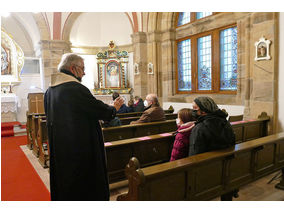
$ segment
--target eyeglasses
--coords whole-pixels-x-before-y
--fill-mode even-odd
[[[76,64],[73,64],[76,66],[82,69],[83,73],[85,71],[85,67],[83,65],[83,67]]]

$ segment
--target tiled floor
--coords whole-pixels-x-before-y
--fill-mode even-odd
[[[275,188],[275,184],[279,182],[279,180],[272,181],[272,183],[268,184],[266,183],[275,176],[278,172],[272,174],[262,178],[239,189],[239,197],[234,199],[234,201],[284,201],[284,190],[280,190]],[[26,147],[28,146],[21,146],[22,150],[26,155],[48,189],[49,191],[49,176],[48,169],[44,169],[40,164],[37,158],[31,153],[33,152]],[[112,184],[110,187],[111,189],[111,195],[110,200],[115,201],[118,195],[122,193],[126,193],[128,190],[128,188],[124,186],[120,187],[119,188]],[[212,200],[217,202],[221,198],[217,198]]]

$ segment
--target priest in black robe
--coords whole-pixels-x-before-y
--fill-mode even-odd
[[[117,98],[112,107],[95,98],[91,93],[88,88],[80,83],[84,74],[84,62],[83,58],[75,54],[70,53],[62,56],[61,62],[58,67],[59,72],[51,76],[51,85],[45,93],[44,102],[45,111],[47,118],[47,123],[50,152],[50,182],[51,200],[56,201],[72,201],[70,200],[93,201],[97,200],[104,201],[109,200],[109,188],[103,135],[99,120],[110,120],[114,118],[116,113],[123,103],[123,99]]]

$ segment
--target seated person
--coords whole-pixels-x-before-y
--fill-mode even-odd
[[[121,126],[122,125],[120,119],[118,117],[114,117],[114,119],[107,121],[108,120],[102,121],[102,125],[105,129],[105,127],[110,127]]]
[[[140,96],[135,96],[134,101],[133,108],[134,112],[143,112],[144,110],[144,104],[142,98],[138,97]]]
[[[128,101],[128,107],[132,108],[133,109],[134,102],[132,98],[131,100]]]
[[[127,107],[124,103],[117,112],[118,113],[126,113],[133,112],[133,109],[129,107]],[[120,93],[114,92],[112,96],[113,100],[114,100],[121,95],[118,94]]]
[[[194,120],[194,119],[192,115],[192,110],[190,109],[184,108],[178,111],[178,117],[176,121],[178,128],[176,132],[175,139],[171,155],[171,157],[170,161],[172,161],[187,157],[188,156],[189,146],[190,141],[189,140],[190,134],[194,124],[195,123],[191,122],[190,125],[183,125],[189,122]]]
[[[193,106],[193,112],[192,114],[197,120],[194,127],[191,132],[190,137],[189,156],[210,151],[227,148],[235,145],[235,135],[230,122],[225,118],[229,115],[227,113],[219,109],[214,100],[209,97],[199,97],[194,99]]]
[[[130,124],[144,123],[158,121],[162,121],[166,120],[164,111],[160,106],[159,102],[158,101],[157,95],[153,94],[149,94],[146,96],[147,110],[144,111],[139,120],[135,121],[132,121]]]

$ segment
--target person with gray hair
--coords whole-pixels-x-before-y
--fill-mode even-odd
[[[139,119],[140,120],[134,121],[133,121],[129,124],[145,123],[147,122],[162,121],[166,120],[164,111],[160,106],[157,95],[155,94],[149,94],[146,96],[145,103],[145,110]]]
[[[114,118],[117,111],[123,103],[123,99],[117,97],[112,107],[95,98],[91,93],[88,88],[81,84],[80,81],[85,74],[84,69],[84,62],[83,58],[73,53],[69,53],[62,56],[61,62],[58,67],[59,72],[52,75],[51,80],[51,85],[46,92],[44,98],[44,106],[47,119],[47,124],[50,153],[50,189],[52,201],[64,201],[79,200],[83,201],[108,200],[110,196],[103,136],[99,120],[110,120]]]
[[[226,148],[230,147],[235,145],[235,135],[229,121],[225,118],[229,115],[225,112],[220,110],[212,98],[208,97],[199,97],[194,99],[193,104],[193,116],[197,119],[191,133],[190,137],[189,156],[205,152]]]

